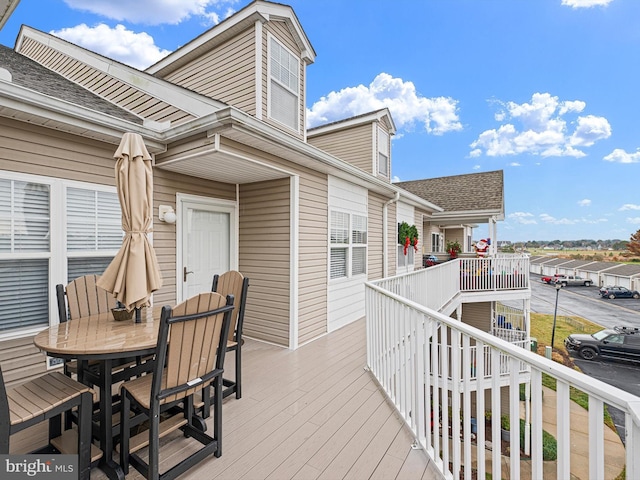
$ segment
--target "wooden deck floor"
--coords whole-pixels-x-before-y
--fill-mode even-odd
[[[423,451],[411,449],[412,438],[364,367],[366,362],[364,319],[293,351],[249,340],[243,346],[243,397],[239,401],[232,397],[225,399],[223,410],[223,455],[204,462],[180,478],[195,480],[314,479],[412,479],[442,478]],[[183,437],[178,433],[163,442],[161,471],[198,446],[197,442]],[[102,480],[107,478],[99,469],[93,469],[91,480]],[[142,479],[133,468],[126,479]],[[228,356],[226,370],[233,370],[233,356]]]

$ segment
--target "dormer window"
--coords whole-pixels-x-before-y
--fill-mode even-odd
[[[289,127],[298,132],[299,114],[299,70],[299,59],[275,39],[271,35],[269,42],[269,117]]]
[[[378,128],[378,174],[386,178],[390,177],[389,176],[389,136],[387,132],[380,128]]]

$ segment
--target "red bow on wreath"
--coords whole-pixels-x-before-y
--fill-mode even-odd
[[[413,243],[414,251],[417,252],[418,252],[418,239],[416,238],[413,239]]]
[[[404,254],[406,257],[408,250],[409,245],[410,247],[411,242],[409,237],[407,236],[405,240],[404,249]]]

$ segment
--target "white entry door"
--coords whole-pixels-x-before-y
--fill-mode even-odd
[[[231,269],[237,269],[237,264],[235,240],[235,205],[223,204],[208,201],[204,198],[202,201],[184,200],[180,201],[180,215],[178,227],[181,235],[181,265],[178,265],[178,281],[182,284],[182,288],[178,288],[182,295],[181,301],[199,293],[210,291],[214,274],[221,274]]]

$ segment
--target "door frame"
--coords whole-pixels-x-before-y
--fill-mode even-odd
[[[183,242],[183,209],[188,206],[199,207],[208,210],[231,214],[229,228],[230,232],[229,247],[229,261],[231,270],[238,270],[239,262],[238,254],[239,250],[238,246],[239,238],[239,212],[237,200],[228,200],[211,197],[207,197],[178,193],[176,195],[176,273],[176,302],[179,303],[186,300],[183,296],[183,283],[182,279],[183,265],[183,251],[184,247]]]

